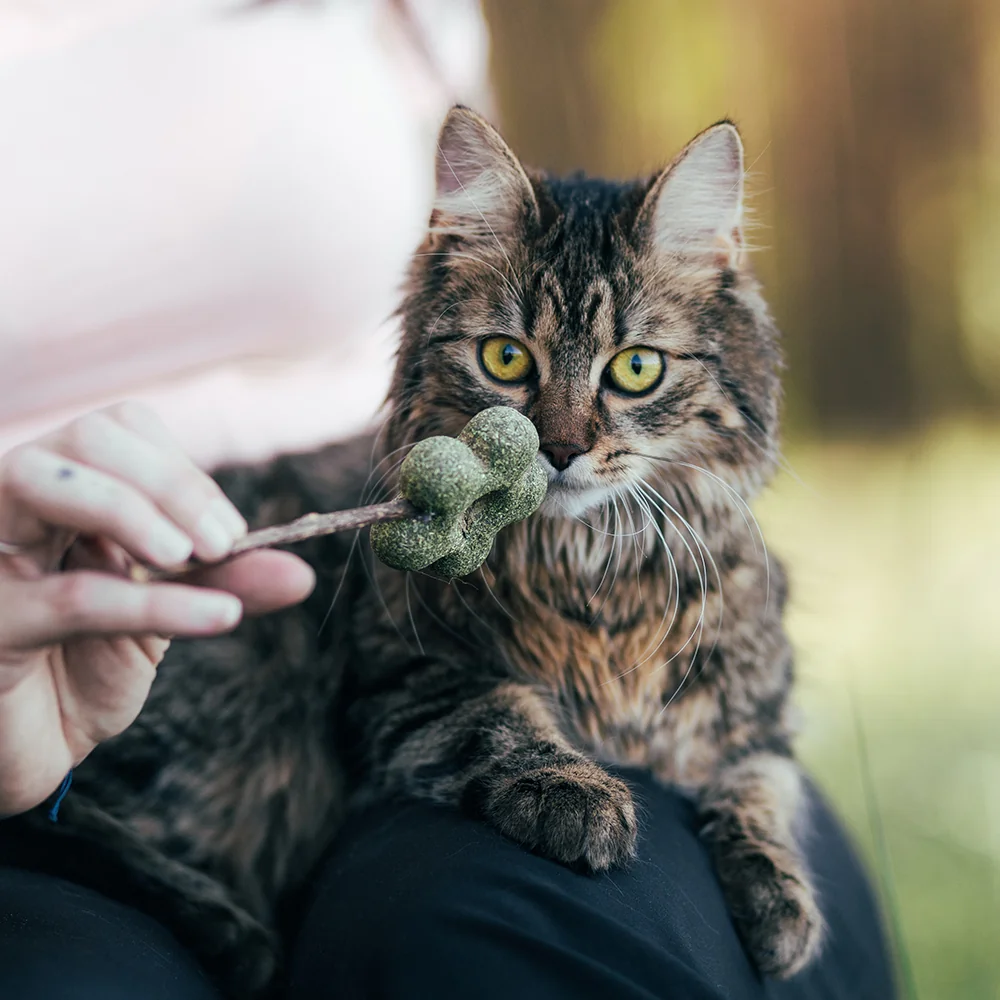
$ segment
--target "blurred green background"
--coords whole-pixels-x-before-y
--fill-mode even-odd
[[[1000,296],[1000,1],[977,0],[483,0],[490,28],[499,124],[524,161],[559,172],[579,169],[623,178],[662,164],[699,130],[725,115],[739,122],[747,145],[754,261],[784,333],[788,358],[785,451],[788,468],[756,508],[773,549],[787,561],[794,581],[790,627],[799,652],[799,697],[805,719],[800,751],[849,824],[898,920],[897,945],[905,991],[921,1000],[997,1000],[1000,992]]]

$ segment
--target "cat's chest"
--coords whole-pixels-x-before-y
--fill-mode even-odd
[[[685,785],[695,771],[711,765],[713,734],[718,721],[718,698],[704,685],[690,683],[696,670],[701,608],[669,608],[665,614],[659,605],[651,603],[647,608],[608,623],[596,624],[553,610],[536,611],[531,620],[522,620],[508,653],[519,673],[551,690],[567,736],[582,749],[605,761],[652,767],[667,780]]]

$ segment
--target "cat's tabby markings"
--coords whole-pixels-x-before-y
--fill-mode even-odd
[[[533,850],[591,872],[626,863],[635,851],[637,820],[628,787],[601,767],[601,761],[645,766],[693,798],[737,927],[762,972],[790,976],[816,953],[824,926],[796,838],[804,795],[790,747],[791,652],[780,621],[787,588],[745,505],[774,471],[779,391],[777,334],[746,262],[742,231],[743,150],[735,128],[724,122],[699,135],[666,170],[645,181],[618,184],[582,178],[558,180],[525,171],[494,129],[467,109],[454,109],[440,133],[436,202],[427,237],[413,259],[402,315],[404,329],[386,422],[377,437],[219,477],[236,502],[258,525],[352,505],[373,492],[391,493],[394,470],[409,444],[433,434],[455,434],[473,414],[493,404],[517,407],[536,423],[550,486],[542,512],[502,533],[484,569],[457,585],[388,570],[348,538],[317,540],[302,550],[319,571],[318,591],[300,608],[246,624],[231,638],[174,644],[138,723],[82,765],[57,827],[38,815],[19,819],[40,862],[159,913],[231,993],[245,1000],[273,984],[283,914],[334,834],[346,800],[411,795],[462,808]]]

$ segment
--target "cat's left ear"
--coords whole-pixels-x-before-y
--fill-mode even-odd
[[[538,217],[538,207],[533,188],[521,164],[494,127],[476,113],[463,106],[455,106],[448,114],[439,133],[436,167],[436,189],[433,220],[433,229],[454,233],[469,239],[492,239],[515,233],[520,223],[529,217]]]
[[[729,122],[720,122],[698,135],[653,183],[637,218],[637,232],[656,249],[669,254],[702,258],[719,267],[737,267],[741,261],[743,245],[743,187],[744,165],[743,145],[737,129]]]

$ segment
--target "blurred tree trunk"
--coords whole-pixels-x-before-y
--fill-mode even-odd
[[[821,428],[830,430],[893,429],[917,422],[950,405],[986,400],[963,358],[954,293],[956,231],[945,214],[916,263],[906,257],[904,244],[922,201],[955,181],[956,160],[973,149],[978,118],[977,61],[973,3],[914,0],[905,5],[867,0],[780,0],[767,6],[793,92],[779,96],[786,113],[775,116],[774,165],[780,216],[776,236],[791,315],[788,323],[800,392]],[[935,312],[930,330],[916,308]],[[933,342],[914,343],[918,330]],[[933,295],[916,286],[918,282],[933,285]]]
[[[599,80],[594,80],[593,39],[602,27],[612,0],[482,0],[491,35],[491,71],[506,138],[527,164],[562,174],[584,168],[597,173],[600,169],[606,125],[603,116],[605,106]]]

